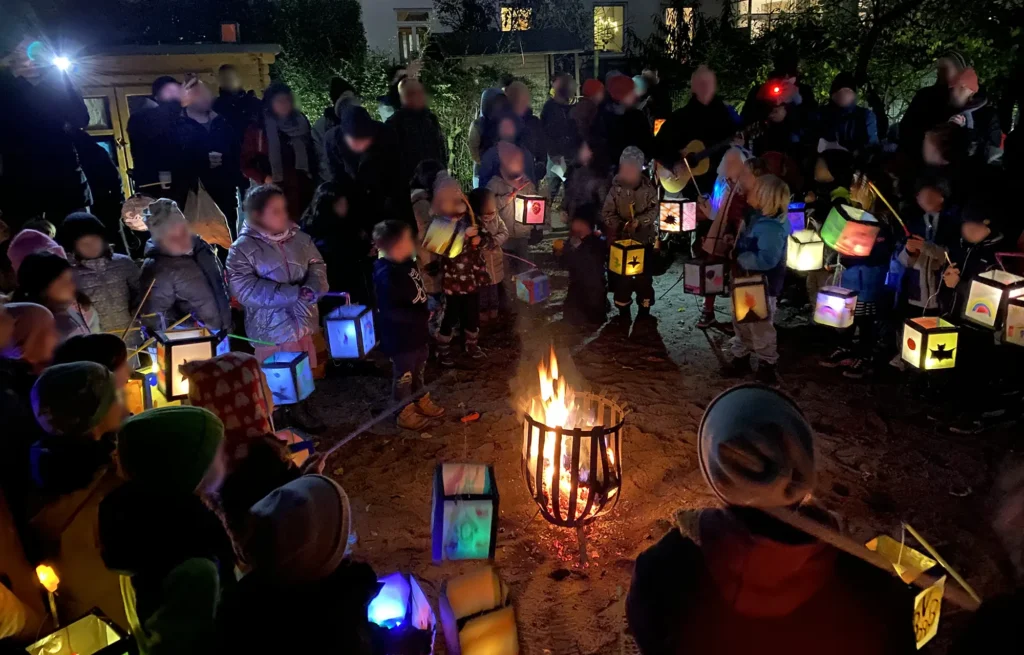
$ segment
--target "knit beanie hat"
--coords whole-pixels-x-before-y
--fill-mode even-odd
[[[47,235],[35,230],[26,229],[19,232],[12,238],[8,247],[8,257],[11,262],[13,271],[17,273],[21,264],[28,255],[37,252],[49,252],[66,259],[66,254],[63,248],[54,240]]]
[[[376,133],[379,125],[371,118],[367,110],[361,106],[353,105],[348,105],[344,109],[340,117],[340,125],[343,135],[355,138],[372,138]]]
[[[128,359],[128,353],[126,345],[116,334],[102,333],[73,336],[61,343],[54,354],[54,364],[65,364],[77,362],[93,362],[103,366],[112,372],[121,367]]]
[[[592,98],[605,91],[605,86],[599,79],[588,79],[583,84],[582,89],[582,93],[584,97],[592,99]]]
[[[105,366],[91,362],[77,362],[50,366],[36,381],[31,392],[33,410],[37,421],[44,431],[52,435],[80,436],[85,434],[101,423],[116,401],[116,389],[113,375]]]
[[[813,432],[798,406],[788,397],[768,387],[755,384],[746,384],[727,390],[712,401],[706,409],[698,431],[698,456],[704,477],[715,494],[727,505],[756,507],[766,509],[793,505],[801,501],[815,486],[815,461]]]
[[[631,78],[621,74],[607,77],[607,87],[608,93],[612,100],[620,104],[630,93],[635,92],[635,84]]]
[[[165,198],[161,198],[152,202],[144,212],[143,217],[147,227],[154,241],[159,243],[165,235],[175,224],[181,223],[188,224],[186,219],[176,202]]]
[[[858,89],[854,75],[848,72],[841,72],[835,76],[830,88],[830,95],[834,94],[842,88],[847,88],[856,93]]]
[[[53,282],[65,271],[72,268],[66,259],[50,252],[43,251],[30,254],[22,261],[17,274],[17,288],[14,297],[19,300],[41,299],[48,286]]]
[[[646,161],[644,153],[637,146],[628,146],[623,151],[619,159],[620,166],[624,164],[635,164],[638,168],[643,169]]]
[[[962,86],[967,88],[973,93],[977,93],[980,88],[979,80],[975,70],[972,68],[966,68],[957,75],[950,84],[950,88],[954,88]]]
[[[969,63],[966,58],[961,52],[955,50],[951,50],[943,53],[938,59],[945,59],[950,61],[960,72],[969,67]]]
[[[278,582],[301,583],[318,581],[333,573],[343,561],[348,544],[351,515],[348,497],[343,489],[330,478],[319,475],[305,475],[275,490],[250,508],[251,530],[244,546],[247,561],[254,569]]]
[[[76,241],[82,237],[92,235],[106,239],[106,229],[100,220],[89,212],[74,212],[66,217],[58,231],[58,240],[67,252],[74,252]]]
[[[648,87],[646,79],[642,75],[638,75],[632,77],[632,78],[637,95],[642,97],[647,94]]]
[[[207,409],[188,406],[170,406],[150,410],[129,418],[122,426],[118,438],[118,451],[121,467],[128,478],[150,486],[154,486],[178,493],[193,493],[206,475],[224,438],[224,427],[219,418]]]

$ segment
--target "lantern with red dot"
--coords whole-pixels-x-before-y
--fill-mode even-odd
[[[541,196],[518,194],[515,200],[515,221],[523,225],[534,226],[544,225],[546,218],[546,199]]]
[[[921,317],[907,320],[903,332],[902,359],[915,367],[924,370],[937,370],[955,368],[958,345],[958,328],[944,319],[937,317]]]

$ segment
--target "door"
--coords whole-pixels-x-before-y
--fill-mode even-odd
[[[116,100],[115,90],[111,87],[84,87],[82,93],[88,112],[89,118],[85,131],[97,141],[106,151],[120,171],[122,178],[122,187],[126,195],[130,194],[127,155],[124,137],[124,126],[121,119],[123,115]]]
[[[148,105],[152,91],[150,86],[143,86],[120,86],[114,87],[114,93],[118,114],[121,119],[121,133],[125,165],[125,172],[126,178],[133,167],[130,139],[127,128],[128,121],[133,113],[143,110]],[[130,187],[126,186],[126,193],[129,188],[134,191],[134,186]]]

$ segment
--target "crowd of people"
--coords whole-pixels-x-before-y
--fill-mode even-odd
[[[717,320],[714,295],[707,295],[698,327],[731,332],[723,374],[777,384],[780,352],[772,319],[780,302],[813,296],[830,279],[858,293],[854,328],[836,334],[835,349],[820,362],[856,379],[874,376],[893,358],[901,320],[913,316],[957,316],[972,278],[1000,266],[996,254],[1017,250],[1021,227],[1007,220],[1000,189],[1021,157],[1004,151],[997,118],[974,69],[955,51],[938,59],[936,83],[917,94],[898,128],[880,135],[878,116],[858,102],[858,82],[848,73],[837,74],[821,106],[792,58],[780,57],[771,75],[755,84],[739,113],[720,96],[711,67],[694,70],[688,103],[672,112],[668,85],[651,69],[633,78],[618,72],[582,83],[557,73],[538,117],[529,85],[513,78],[483,93],[478,117],[468,129],[474,188],[466,189],[448,172],[449,142],[416,75],[398,73],[392,82],[393,111],[384,123],[373,118],[351,83],[331,80],[329,106],[311,123],[283,82],[274,82],[257,98],[230,65],[220,68],[217,96],[199,78],[154,80],[147,107],[134,112],[128,124],[135,190],[148,238],[139,249],[116,247],[123,198],[114,164],[91,157],[80,96],[66,76],[32,87],[6,74],[2,92],[48,147],[39,148],[17,129],[2,146],[3,284],[11,297],[0,312],[0,411],[9,430],[0,443],[0,487],[21,560],[55,561],[75,588],[61,602],[75,615],[95,606],[127,623],[144,654],[315,649],[349,653],[376,652],[364,609],[378,589],[370,567],[349,560],[351,520],[347,496],[314,456],[300,471],[263,414],[244,429],[213,400],[206,406],[164,407],[128,417],[123,394],[145,338],[183,320],[217,334],[239,333],[256,346],[209,360],[257,385],[259,363],[277,352],[306,352],[314,370],[325,360],[320,316],[340,303],[333,291],[374,309],[380,351],[391,359],[398,427],[421,431],[446,412],[424,389],[425,368],[486,360],[488,329],[500,329],[522,308],[514,286],[542,232],[520,218],[522,196],[543,196],[564,215],[570,234],[559,259],[569,276],[563,319],[583,330],[653,321],[654,274],[679,245],[704,262],[722,264],[733,280],[753,273],[766,279],[769,320],[728,325]],[[703,515],[699,527],[706,541],[675,532],[639,561],[628,610],[643,652],[740,652],[770,634],[809,653],[856,644],[849,652],[906,652],[906,638],[868,607],[876,597],[853,585],[829,548],[766,518],[757,508],[792,507],[813,489],[811,430],[789,409],[769,443],[722,444],[728,433],[701,435],[705,477],[730,509]],[[873,249],[864,257],[830,256],[825,269],[798,280],[787,272],[788,209],[793,202],[805,203],[808,220],[819,226],[837,202],[872,212],[882,227]],[[993,384],[1012,372],[990,332],[962,334],[960,363],[970,371],[984,361]],[[660,202],[667,197],[697,202],[697,228],[681,245],[659,230]],[[1,637],[25,636],[40,625],[30,602],[19,602],[0,584]],[[231,247],[202,238],[191,204],[206,196],[220,210]],[[635,275],[608,272],[609,247],[624,238],[642,247],[647,267]],[[766,481],[732,459],[737,452],[777,452],[798,460],[765,464],[792,477]],[[293,599],[308,622],[331,630],[295,631],[277,615],[282,599]],[[752,560],[775,570],[751,592],[733,563]],[[979,429],[990,387],[981,382],[965,392],[978,401],[960,429]],[[829,628],[817,594],[824,589],[844,613],[845,631]],[[669,580],[699,601],[655,609]],[[324,426],[301,402],[290,409],[292,422],[313,432]],[[716,651],[695,633],[734,635],[733,646]],[[731,599],[706,603],[716,588]],[[188,364],[197,387],[205,374]],[[809,621],[818,627],[793,642]],[[688,629],[709,620],[716,630]],[[98,525],[98,542],[82,537]]]

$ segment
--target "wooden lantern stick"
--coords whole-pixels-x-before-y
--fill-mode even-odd
[[[976,592],[956,570],[930,545],[928,541],[911,526],[907,523],[903,523],[903,526],[925,549],[967,592],[979,605],[982,601],[980,597]]]
[[[875,184],[868,179],[867,183],[869,187],[886,206],[890,211],[899,223],[907,237],[912,236],[908,228],[895,209],[880,191]]]
[[[477,226],[477,222],[475,214],[467,197],[460,189],[460,195],[463,200],[465,204],[471,220],[471,225],[475,227]]]
[[[690,176],[691,181],[692,181],[699,197],[703,195],[700,190],[696,179],[694,175],[691,167],[688,161],[685,156],[682,159],[682,160],[686,167]]]
[[[155,341],[155,337],[151,337],[138,348],[128,354],[128,359],[130,359],[144,350]],[[192,318],[192,314],[187,314],[187,315],[167,327],[167,331],[173,329]]]
[[[130,321],[122,333],[120,337],[123,341],[131,330],[152,290],[156,281],[155,276],[146,291]]]

